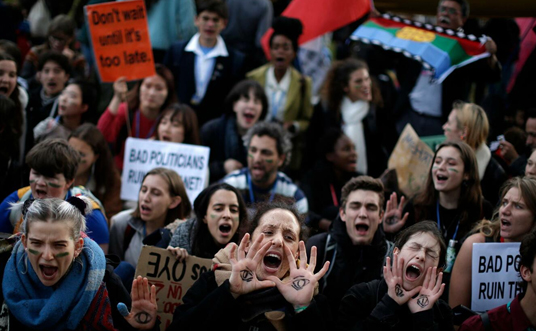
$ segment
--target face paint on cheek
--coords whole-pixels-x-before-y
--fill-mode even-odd
[[[234,220],[232,221],[239,222],[239,217],[233,217],[232,219]]]
[[[216,219],[218,216],[219,215],[211,214],[210,213],[210,217],[213,219]]]
[[[459,172],[457,169],[453,168],[448,168],[448,170],[456,173],[460,173]]]
[[[445,128],[444,131],[449,132],[451,132],[451,129],[447,128]]]
[[[249,153],[248,154],[248,158],[253,158],[253,155]]]
[[[265,162],[268,163],[273,163],[273,160],[271,159],[265,159]]]
[[[47,182],[47,185],[54,188],[60,188],[61,186],[61,185],[50,182]]]
[[[39,255],[40,253],[40,252],[29,248],[28,251],[33,254],[35,255]]]
[[[29,183],[32,184],[36,182],[36,180],[29,180]]]
[[[435,165],[433,165],[432,169],[434,170],[439,168],[439,166]]]
[[[59,258],[64,257],[69,255],[69,252],[62,252],[64,253],[59,253],[54,256],[57,258]]]

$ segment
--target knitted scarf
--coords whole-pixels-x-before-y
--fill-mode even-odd
[[[104,286],[102,286],[106,265],[104,254],[98,245],[88,237],[84,235],[84,246],[80,255],[73,263],[70,269],[59,282],[57,288],[44,286],[29,263],[24,247],[20,241],[15,246],[11,256],[7,263],[2,284],[5,302],[11,313],[19,322],[32,329],[51,330],[76,330],[88,311],[97,293],[101,295],[107,294]],[[104,313],[93,317],[98,321],[107,318]]]

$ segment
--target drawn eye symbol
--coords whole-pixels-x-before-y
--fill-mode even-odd
[[[297,290],[299,290],[303,288],[308,284],[311,282],[307,279],[301,278],[303,279],[298,279],[293,281],[292,287]]]

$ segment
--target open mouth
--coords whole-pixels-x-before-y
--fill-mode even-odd
[[[449,24],[451,23],[449,18],[446,16],[441,16],[439,22],[443,24]]]
[[[144,205],[141,205],[140,208],[140,212],[145,214],[150,212],[151,210],[152,209]]]
[[[1,86],[0,89],[0,94],[2,94],[7,95],[8,91],[8,88],[4,86]]]
[[[357,224],[355,227],[359,235],[364,235],[368,232],[369,226],[366,224]]]
[[[161,138],[162,141],[166,141],[170,142],[171,141],[171,137],[167,135],[162,135]]]
[[[446,176],[441,175],[437,175],[436,177],[438,181],[444,181],[448,180],[448,177]]]
[[[230,233],[232,229],[231,225],[227,224],[223,224],[219,226],[219,228],[220,232],[224,234],[228,234]]]
[[[509,221],[505,220],[501,220],[501,225],[506,226],[510,226],[511,224]]]
[[[263,260],[265,266],[269,268],[276,269],[281,265],[281,258],[279,255],[273,254],[266,254]]]
[[[47,193],[47,192],[43,190],[38,189],[34,191],[36,192],[35,193],[38,198],[41,198],[46,197]]]
[[[244,113],[243,115],[245,119],[251,121],[253,120],[255,116],[254,113]]]
[[[53,279],[55,276],[58,270],[58,268],[53,266],[41,265],[39,265],[39,267],[44,278],[49,279]]]
[[[417,279],[418,279],[421,274],[421,272],[420,268],[414,265],[409,265],[406,269],[406,277],[409,281],[413,281]]]

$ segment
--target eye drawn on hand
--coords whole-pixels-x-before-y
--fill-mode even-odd
[[[242,280],[243,281],[247,282],[251,282],[253,279],[253,273],[249,269],[245,269],[240,271],[240,276]]]
[[[134,318],[137,323],[143,324],[147,324],[151,322],[152,318],[148,313],[144,312],[140,312],[135,315]]]
[[[421,295],[417,300],[417,304],[422,308],[424,308],[429,305],[429,300],[427,295]]]
[[[298,291],[302,289],[310,283],[310,280],[308,279],[302,278],[298,278],[294,280],[293,281],[291,286]]]
[[[403,291],[401,286],[399,285],[401,284],[396,284],[395,289],[395,293],[397,297],[403,297],[404,295],[404,291]]]

